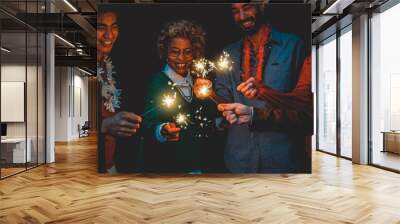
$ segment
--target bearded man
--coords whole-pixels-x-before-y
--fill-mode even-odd
[[[233,62],[233,69],[225,74],[217,75],[214,85],[215,93],[221,100],[231,104],[222,104],[218,107],[231,125],[228,129],[228,136],[225,151],[225,162],[228,169],[234,173],[299,173],[310,172],[311,163],[306,149],[309,131],[301,128],[301,121],[312,122],[308,119],[310,115],[309,111],[299,110],[290,105],[299,105],[303,102],[311,105],[311,119],[312,117],[312,96],[304,92],[309,90],[310,80],[307,71],[308,57],[304,43],[300,38],[294,35],[278,31],[269,25],[263,18],[264,5],[251,3],[233,3],[231,7],[233,19],[243,33],[243,38],[237,42],[228,46],[225,50],[230,55]],[[246,116],[241,116],[238,109],[245,109]],[[258,116],[253,116],[256,111]],[[251,119],[255,117],[263,119]],[[300,92],[300,96],[296,95]]]

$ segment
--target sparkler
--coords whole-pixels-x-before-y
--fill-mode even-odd
[[[162,100],[162,105],[168,108],[170,108],[175,102],[176,97],[176,93],[173,94],[175,95],[164,95],[163,99]]]
[[[186,127],[190,124],[195,124],[191,121],[190,120],[190,114],[188,114],[178,113],[178,114],[175,119],[175,122],[182,128],[188,128]]]
[[[223,51],[218,60],[216,64],[217,65],[216,68],[220,71],[231,71],[233,66],[233,62],[230,58],[230,55],[225,51]]]
[[[204,79],[209,81],[207,82],[200,83],[194,87],[194,91],[198,94],[195,95],[202,99],[209,98],[215,103],[218,104],[218,102],[213,98],[212,83],[210,80],[209,73],[217,70],[221,72],[231,71],[233,67],[233,62],[227,52],[223,51],[219,58],[215,62],[202,58],[193,61],[193,65],[191,71],[198,79]],[[170,108],[175,105],[176,97],[176,92],[173,94],[165,94],[161,100],[161,104],[150,109],[142,114],[143,117],[155,110],[161,107]],[[190,114],[178,113],[174,119],[176,124],[180,125],[182,128],[186,128],[190,124],[196,124],[190,120]],[[212,121],[200,115],[202,108],[196,111],[194,118],[200,122],[199,125],[200,128],[204,128],[210,125]],[[176,84],[168,81],[168,84],[171,88],[171,90],[174,90]],[[207,134],[204,135],[200,134],[196,137],[207,137]],[[179,111],[181,109],[181,105],[177,105]]]
[[[192,73],[196,74],[198,79],[209,79],[208,74],[216,70],[223,72],[230,71],[233,66],[233,62],[231,59],[229,54],[224,50],[215,63],[204,58],[202,58],[193,61]],[[197,85],[194,89],[196,96],[202,99],[209,98],[215,103],[218,104],[218,102],[212,97],[212,93],[213,93],[211,89],[212,83],[210,84],[201,84]]]
[[[203,96],[208,96],[210,91],[208,87],[206,85],[202,85],[199,90],[199,93]]]
[[[176,91],[174,94],[170,95],[168,94],[164,95],[161,101],[161,105],[157,106],[154,107],[148,110],[142,114],[143,117],[150,113],[151,112],[161,107],[161,106],[165,106],[166,108],[170,108],[175,104],[176,96]]]
[[[203,107],[200,107],[195,111],[194,118],[198,123],[198,128],[200,129],[204,129],[212,125],[212,120],[207,118],[208,117],[202,116],[202,111]],[[203,137],[207,138],[208,137],[207,133],[203,132],[201,132],[195,135],[195,137],[199,138],[203,138]]]
[[[201,85],[198,90],[199,94],[202,98],[207,98],[207,97],[211,99],[214,103],[218,104],[218,103],[211,95],[212,91],[210,91],[210,87],[206,85]]]
[[[193,61],[193,71],[197,76],[198,77],[203,78],[207,78],[209,73],[215,70],[221,71],[222,72],[231,71],[233,67],[234,62],[231,59],[229,54],[225,51],[223,51],[216,62],[213,62],[208,60],[204,58],[202,58]]]
[[[197,60],[194,60],[193,65],[193,72],[200,78],[207,78],[208,74],[216,68],[214,63],[204,58],[201,58]]]

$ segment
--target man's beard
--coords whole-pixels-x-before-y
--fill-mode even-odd
[[[246,35],[251,35],[257,32],[261,26],[263,24],[260,22],[260,18],[248,18],[248,19],[241,21],[241,28],[242,32]],[[246,29],[244,25],[245,22],[253,22],[254,24],[254,26],[250,28]]]

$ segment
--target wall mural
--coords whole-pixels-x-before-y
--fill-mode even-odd
[[[311,136],[313,132],[313,101],[311,89],[311,17],[309,5],[301,4],[274,4],[234,3],[230,4],[104,4],[99,7],[97,22],[97,78],[100,86],[99,95],[99,171],[113,173],[178,173],[193,174],[216,173],[311,173]],[[288,18],[281,15],[292,15]]]

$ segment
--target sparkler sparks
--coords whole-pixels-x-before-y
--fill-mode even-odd
[[[165,106],[166,108],[170,108],[175,104],[176,96],[176,91],[174,94],[170,95],[168,94],[164,95],[161,101],[161,104],[150,109],[144,112],[141,116],[145,117],[147,115],[156,110],[162,106]],[[180,106],[181,105],[177,106],[180,107]]]
[[[190,124],[188,123],[192,124],[192,123],[189,119],[190,115],[188,114],[178,113],[178,114],[175,119],[175,121],[181,128],[185,128]]]
[[[176,97],[176,93],[173,94],[175,95],[164,95],[164,96],[162,100],[162,105],[168,108],[169,108],[174,105]]]
[[[230,55],[225,51],[223,51],[218,60],[216,64],[217,64],[216,68],[220,71],[230,71],[232,69],[233,65],[233,61],[230,59]]]
[[[197,88],[199,89],[194,91],[198,91],[198,98],[203,99],[207,98],[211,99],[214,103],[218,104],[218,103],[212,96],[212,91],[209,89],[212,88],[207,85],[201,85]]]
[[[195,111],[194,116],[193,118],[195,119],[197,127],[197,131],[198,131],[195,135],[196,138],[208,138],[208,133],[207,135],[208,129],[213,123],[213,120],[208,118],[204,116],[206,114],[203,114],[203,107],[200,107]]]
[[[187,124],[187,117],[183,114],[179,113],[177,116],[176,121],[178,124]]]
[[[218,103],[211,95],[212,91],[211,91],[209,86],[205,85],[201,85],[198,90],[199,98],[204,99],[202,98],[207,98],[207,97],[211,99],[214,103],[218,104]]]
[[[204,58],[202,58],[193,61],[193,68],[192,72],[196,74],[197,76],[198,77],[203,78],[207,78],[209,73],[215,70],[217,70],[223,72],[230,71],[233,67],[233,63],[234,63],[231,59],[229,54],[225,51],[223,51],[219,58],[216,62],[213,62]]]
[[[197,76],[197,80],[201,79],[205,79],[210,80],[209,73],[216,70],[222,72],[226,72],[232,70],[234,62],[231,59],[229,54],[224,50],[215,63],[204,58],[202,58],[193,61],[193,65],[192,72]],[[212,97],[213,90],[212,92],[211,88],[212,82],[210,86],[198,83],[201,84],[194,87],[194,91],[197,97],[201,99],[209,98],[217,104],[219,103]]]
[[[193,71],[197,76],[198,77],[207,78],[208,73],[214,70],[215,68],[215,64],[212,62],[204,58],[201,58],[197,60],[194,60],[193,65],[194,70]]]

